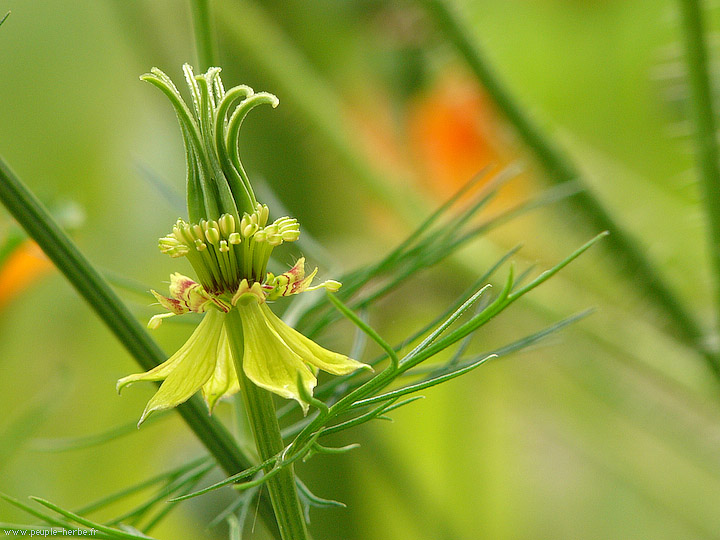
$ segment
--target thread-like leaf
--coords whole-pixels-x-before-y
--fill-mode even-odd
[[[72,521],[84,526],[97,530],[110,536],[110,537],[125,540],[133,540],[140,539],[145,540],[152,538],[142,534],[135,534],[108,527],[102,524],[91,521],[77,514],[64,509],[53,503],[44,499],[37,497],[30,497],[31,499],[61,515]]]

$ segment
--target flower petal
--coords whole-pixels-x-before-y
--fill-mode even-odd
[[[308,276],[305,275],[305,267],[304,269],[305,258],[302,256],[290,270],[277,276],[268,273],[267,283],[265,287],[269,289],[267,295],[269,300],[273,300],[281,296],[287,296],[300,293],[307,289],[317,273],[317,268]]]
[[[335,375],[342,375],[350,373],[360,368],[373,370],[369,365],[359,362],[344,355],[329,350],[322,347],[286,324],[273,313],[267,305],[263,304],[261,308],[264,312],[267,320],[285,343],[307,363],[314,367]]]
[[[308,404],[303,401],[298,386],[298,374],[307,393],[311,395],[317,381],[313,373],[298,355],[287,345],[269,322],[265,310],[252,298],[238,302],[237,308],[240,312],[243,325],[244,344],[243,369],[246,376],[255,384],[285,398],[296,400],[307,414]]]
[[[197,288],[198,283],[190,278],[179,273],[177,272],[171,274],[170,279],[169,290],[171,297],[180,300],[186,300],[191,291]]]
[[[138,380],[155,381],[165,379],[159,389],[146,406],[140,420],[139,425],[146,419],[149,414],[155,411],[174,407],[184,402],[200,389],[212,375],[215,369],[218,343],[223,327],[224,315],[217,311],[213,310],[208,312],[185,344],[167,361],[146,373],[131,375],[118,381],[118,389]]]
[[[211,414],[217,401],[222,398],[230,396],[238,392],[240,388],[232,357],[229,343],[225,327],[223,326],[217,348],[217,359],[214,372],[202,388],[202,393]]]
[[[122,389],[138,381],[155,381],[164,380],[174,368],[177,363],[181,360],[182,356],[180,355],[181,349],[166,361],[152,369],[146,372],[129,375],[118,380],[116,386],[118,393],[120,393]]]
[[[186,314],[189,310],[185,304],[178,299],[165,297],[154,290],[150,291],[161,305],[166,309],[173,314],[177,315]]]

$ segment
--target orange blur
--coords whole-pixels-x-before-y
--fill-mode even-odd
[[[448,72],[410,103],[407,119],[408,138],[425,187],[435,194],[446,197],[452,194],[487,166],[495,173],[514,161],[518,156],[518,152],[510,138],[490,99],[475,82],[468,78]],[[510,182],[500,193],[495,202],[503,206],[519,201],[529,190],[526,178],[520,177]]]
[[[40,248],[33,240],[27,239],[22,243],[10,254],[0,270],[0,311],[4,308],[11,300],[51,270],[53,265]]]

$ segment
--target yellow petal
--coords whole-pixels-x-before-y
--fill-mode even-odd
[[[217,401],[222,398],[230,396],[238,392],[240,388],[232,357],[229,343],[226,331],[223,325],[217,349],[217,359],[214,372],[202,388],[203,395],[211,414]]]
[[[314,367],[335,375],[342,375],[350,373],[360,368],[373,370],[369,365],[359,362],[344,355],[326,349],[287,325],[273,313],[267,305],[263,304],[261,308],[264,312],[268,321],[284,342],[306,362]]]
[[[140,381],[155,381],[164,380],[170,373],[181,357],[179,355],[180,351],[179,351],[163,363],[148,371],[147,372],[134,374],[119,379],[116,386],[118,393],[120,393],[123,388],[130,385],[135,382]]]
[[[269,323],[264,312],[256,301],[250,300],[238,302],[237,308],[240,312],[243,325],[244,344],[243,369],[246,376],[255,384],[285,398],[296,399],[306,413],[309,405],[302,400],[298,386],[298,374],[307,393],[311,395],[317,381],[313,373],[303,361],[298,354],[291,350]]]
[[[167,361],[146,373],[131,375],[118,381],[118,389],[138,380],[153,381],[165,379],[157,392],[149,401],[140,419],[139,426],[152,412],[177,406],[187,400],[205,384],[215,370],[218,343],[222,332],[224,315],[214,310],[208,312],[185,344]]]

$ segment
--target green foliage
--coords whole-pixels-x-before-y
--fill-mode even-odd
[[[365,360],[377,370],[373,375],[361,372],[326,380],[303,399],[313,407],[308,417],[301,416],[297,403],[287,403],[278,411],[283,449],[264,460],[245,450],[246,437],[234,438],[221,420],[207,417],[204,407],[195,399],[178,410],[210,455],[192,460],[71,511],[41,498],[32,498],[40,509],[3,495],[4,501],[43,523],[39,526],[0,524],[5,530],[44,531],[59,528],[69,531],[96,529],[98,538],[144,538],[183,501],[228,485],[235,486],[231,503],[210,521],[210,527],[227,522],[231,539],[240,539],[256,511],[272,530],[273,516],[266,494],[268,480],[290,473],[309,523],[310,508],[330,509],[344,504],[317,496],[297,476],[293,467],[318,455],[342,454],[357,447],[353,444],[335,449],[325,445],[327,438],[379,419],[390,420],[390,413],[421,398],[417,394],[515,352],[525,350],[588,315],[589,310],[566,318],[540,330],[492,347],[473,341],[475,333],[515,302],[544,283],[605,235],[598,236],[534,279],[534,264],[515,276],[515,265],[507,263],[519,255],[519,246],[490,262],[471,263],[478,277],[471,287],[432,319],[398,341],[388,340],[369,322],[391,293],[414,286],[413,279],[449,258],[460,257],[461,250],[499,226],[526,216],[529,211],[568,199],[594,230],[608,229],[612,264],[624,269],[634,287],[645,291],[647,302],[666,315],[666,322],[686,345],[698,352],[717,375],[717,353],[711,346],[696,309],[678,296],[641,246],[635,233],[624,228],[586,186],[581,170],[558,145],[531,122],[529,114],[510,95],[477,46],[477,37],[443,0],[422,1],[434,26],[465,62],[558,186],[480,221],[497,192],[516,175],[513,167],[496,176],[456,213],[451,207],[467,200],[475,185],[472,181],[436,211],[390,253],[341,277],[344,286],[339,293],[292,304],[285,314],[309,337],[346,332],[350,320],[355,330],[354,358],[370,356],[368,342],[378,346],[382,354]],[[144,77],[170,97],[181,124],[188,167],[188,211],[192,220],[226,211],[240,216],[256,199],[240,160],[238,129],[249,109],[260,102],[274,104],[273,96],[256,94],[242,86],[225,93],[212,70],[194,83],[190,108],[163,73],[158,70]],[[255,59],[281,90],[286,92],[300,119],[329,152],[352,172],[354,180],[390,201],[403,200],[342,130],[340,98],[284,34],[291,31],[269,17],[270,10],[255,2],[239,2],[248,9],[242,22],[237,10],[221,5],[219,21],[228,42],[244,44],[243,53]],[[149,287],[111,271],[99,272],[83,255],[6,164],[0,160],[0,198],[144,369],[160,364],[167,356],[138,324],[135,317],[107,284],[138,294]],[[703,122],[715,116],[708,91],[708,68],[698,1],[681,2],[686,14],[683,30],[692,53],[688,63],[696,109],[695,117],[710,225],[718,221],[711,193],[717,170],[714,127]],[[636,422],[643,411],[629,407],[621,395],[608,395],[596,367],[566,365],[566,375],[625,421]],[[712,451],[686,447],[687,430],[643,418],[643,428],[690,462],[714,473]],[[0,464],[25,444],[48,411],[44,400],[37,407],[31,406],[3,431]],[[62,439],[34,440],[33,449],[58,452],[89,448],[132,435],[134,421],[95,435]],[[684,389],[631,359],[627,366],[645,385],[669,390],[663,400],[689,401],[712,426],[715,418]],[[210,68],[217,55],[206,1],[192,2],[201,67]],[[631,473],[607,461],[600,447],[586,459],[643,496]],[[689,528],[711,536],[705,523],[696,527],[693,510],[672,509]],[[0,249],[0,263],[25,237],[16,231],[6,237]],[[229,477],[199,490],[217,466]],[[86,517],[101,510],[114,511],[116,516],[103,522]],[[410,198],[397,212],[411,216],[418,203]],[[290,69],[277,59],[288,54]],[[216,149],[217,157],[203,151],[209,146]],[[475,181],[488,181],[486,170]],[[266,44],[256,39],[258,35],[268,36]],[[499,282],[498,293],[487,284]],[[241,22],[252,28],[241,32]],[[507,267],[505,279],[497,277]],[[240,208],[231,199],[244,201]]]

